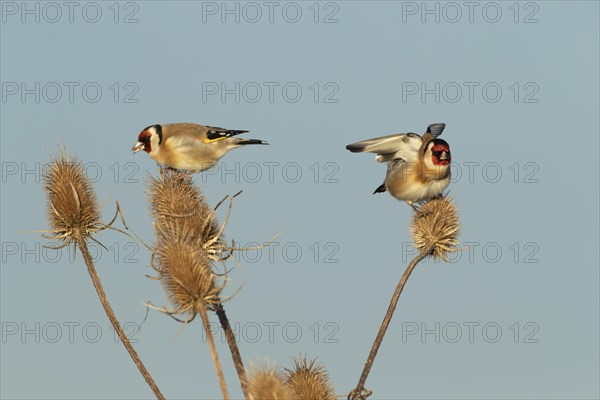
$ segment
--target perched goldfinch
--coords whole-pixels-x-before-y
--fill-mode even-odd
[[[138,134],[138,141],[132,148],[133,153],[143,150],[148,153],[151,158],[160,164],[174,169],[192,172],[199,172],[214,166],[220,158],[224,156],[229,150],[248,144],[269,144],[263,140],[238,138],[233,136],[248,132],[244,130],[230,130],[217,127],[205,126],[189,123],[175,123],[162,125],[157,124],[146,127]]]
[[[444,131],[445,123],[430,124],[422,137],[415,133],[397,134],[370,139],[347,145],[346,148],[352,152],[367,152],[377,154],[376,162],[388,162],[386,177],[384,183],[375,190],[374,194],[387,191],[398,200],[404,201],[416,209],[413,203],[424,201],[441,194],[448,186],[450,182],[450,171],[451,155],[449,146],[447,142],[436,138]]]

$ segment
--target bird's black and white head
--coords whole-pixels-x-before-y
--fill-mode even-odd
[[[447,169],[451,162],[451,154],[449,144],[445,140],[441,139],[433,139],[428,143],[426,147],[423,159],[425,164],[428,168],[435,169]]]
[[[162,142],[162,126],[158,124],[154,124],[145,128],[139,133],[137,142],[132,148],[133,153],[143,150],[148,153],[156,152]]]

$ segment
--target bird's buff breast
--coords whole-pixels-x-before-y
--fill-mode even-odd
[[[210,163],[206,160],[213,160],[213,158],[210,149],[201,146],[185,143],[179,143],[175,146],[167,141],[156,154],[150,154],[151,157],[160,164],[168,166],[172,168],[189,171],[202,171],[214,166],[215,162]]]
[[[407,166],[388,171],[385,182],[386,188],[390,194],[398,200],[416,202],[429,199],[443,192],[448,186],[450,182],[450,176],[449,169],[442,179],[432,179],[419,173],[420,169],[413,169],[408,166]]]

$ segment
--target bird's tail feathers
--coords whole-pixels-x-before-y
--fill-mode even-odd
[[[265,141],[256,139],[250,139],[238,138],[236,144],[238,145],[242,145],[259,144],[268,145],[269,143]]]
[[[385,183],[381,184],[373,193],[373,194],[386,192],[387,188],[386,190]]]

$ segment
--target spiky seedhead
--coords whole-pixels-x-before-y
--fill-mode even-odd
[[[209,207],[202,193],[194,184],[190,175],[179,171],[168,169],[162,169],[159,177],[149,177],[147,182],[150,211],[156,225],[171,224],[185,224],[201,243],[206,243],[215,237],[220,230],[214,214],[214,210]]]
[[[98,231],[104,227],[100,219],[100,210],[96,196],[91,183],[85,174],[84,167],[81,161],[67,153],[63,146],[57,153],[51,155],[51,160],[44,172],[43,178],[45,191],[48,201],[47,206],[49,222],[51,229],[51,234],[48,238],[62,241],[64,245],[68,245],[73,240],[79,238],[83,239]]]
[[[331,384],[330,385],[328,374],[323,364],[319,363],[314,359],[309,362],[304,355],[293,360],[294,365],[292,369],[285,369],[287,377],[287,385],[293,392],[296,399],[309,400],[335,400],[337,397]]]
[[[295,400],[294,394],[285,383],[283,377],[274,367],[265,366],[254,371],[251,376],[249,382],[249,390],[248,395],[250,400]]]
[[[428,201],[419,207],[418,212],[413,215],[411,226],[411,234],[416,248],[419,252],[431,248],[430,254],[437,260],[449,261],[449,252],[457,251],[460,222],[456,207],[450,198],[443,196],[438,196]]]
[[[216,276],[213,272],[207,251],[201,247],[191,231],[176,224],[164,224],[157,228],[157,235],[158,239],[155,249],[153,266],[159,274],[160,279],[167,294],[174,307],[173,314],[189,314],[193,316],[199,313],[202,308],[208,309],[219,300],[219,294],[223,287],[216,282]]]

